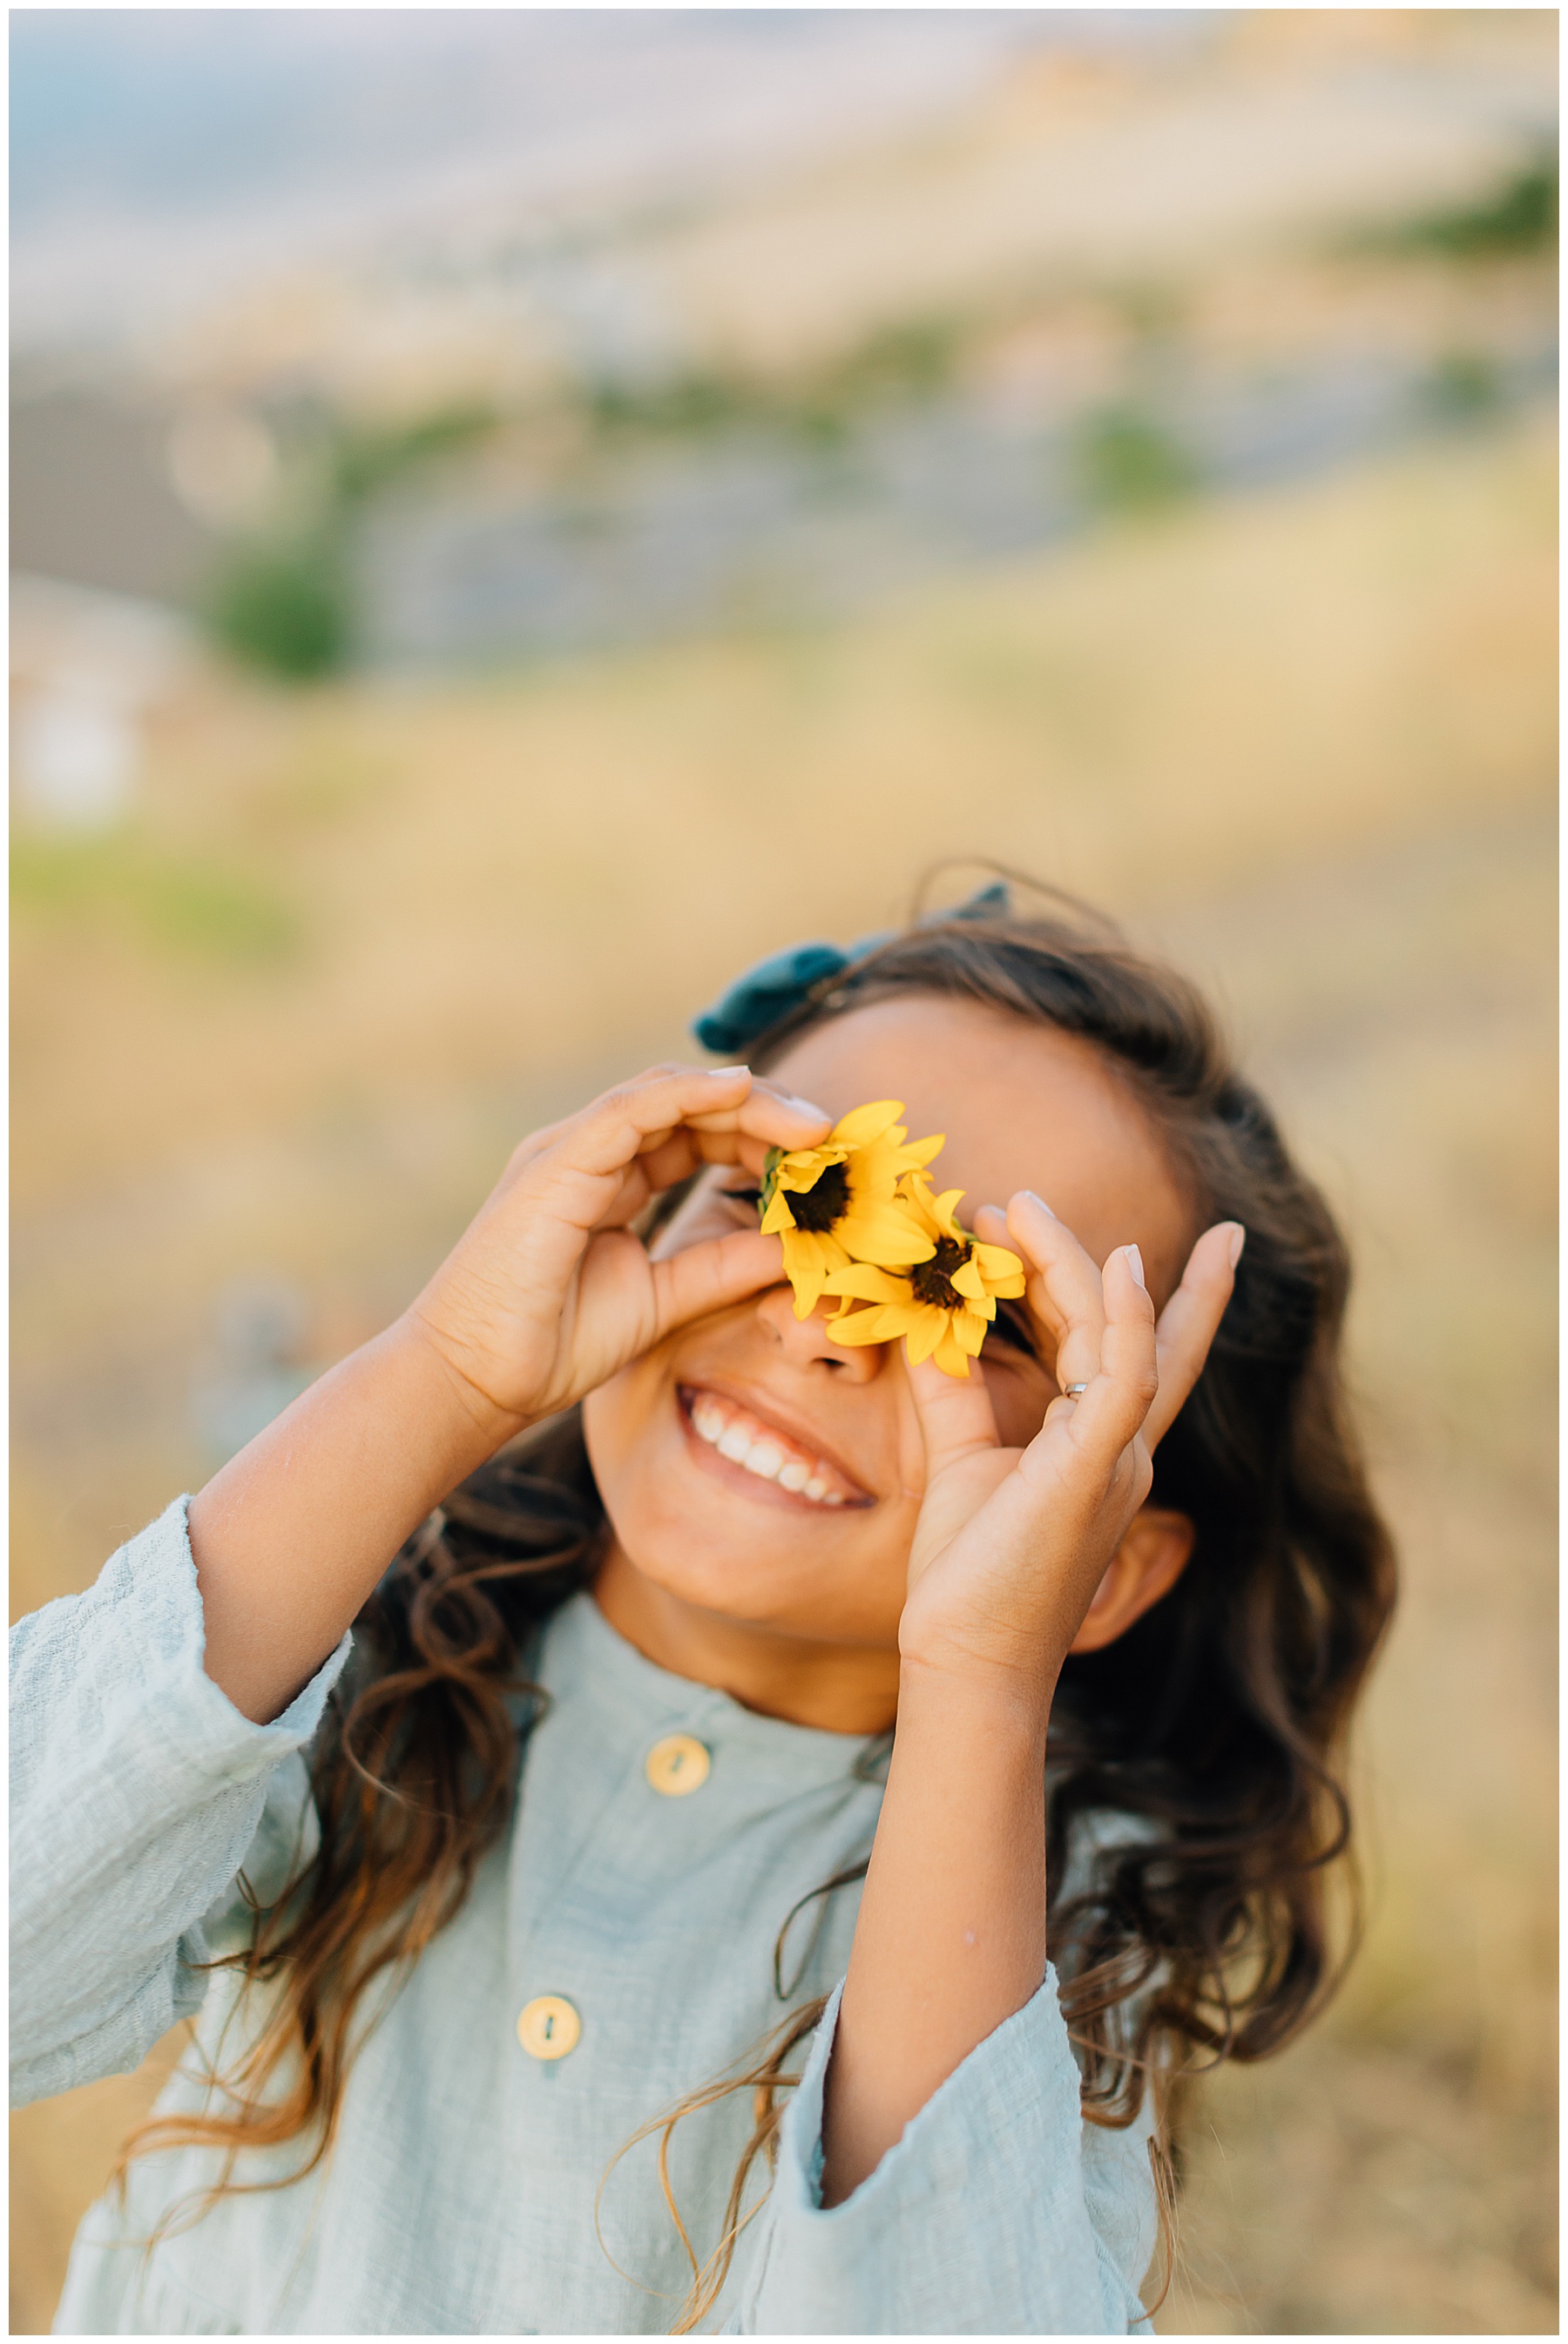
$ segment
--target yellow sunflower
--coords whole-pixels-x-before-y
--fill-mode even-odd
[[[844,1116],[819,1147],[788,1152],[769,1151],[760,1198],[763,1233],[780,1235],[797,1318],[805,1318],[815,1308],[830,1274],[858,1262],[900,1268],[922,1261],[936,1250],[936,1241],[910,1201],[899,1193],[900,1179],[928,1164],[944,1144],[940,1135],[907,1145],[900,1102],[883,1101],[859,1107]]]
[[[828,1325],[833,1340],[849,1346],[905,1339],[911,1364],[930,1357],[949,1375],[968,1378],[970,1359],[980,1354],[988,1327],[995,1317],[997,1298],[1012,1298],[1024,1294],[1026,1283],[1021,1259],[1009,1249],[981,1242],[958,1225],[954,1210],[964,1191],[953,1189],[936,1196],[918,1170],[902,1183],[900,1193],[931,1241],[930,1253],[897,1274],[862,1260],[829,1275],[824,1289],[843,1298],[843,1308]],[[870,1307],[852,1310],[856,1301]]]

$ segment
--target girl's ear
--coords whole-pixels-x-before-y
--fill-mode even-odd
[[[1172,1587],[1189,1560],[1195,1539],[1194,1526],[1184,1514],[1146,1506],[1139,1511],[1108,1568],[1070,1649],[1075,1654],[1099,1650],[1111,1643]]]

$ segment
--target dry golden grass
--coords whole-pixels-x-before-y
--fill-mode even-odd
[[[345,688],[280,701],[214,679],[162,721],[137,834],[95,854],[23,851],[15,935],[15,1610],[88,1581],[114,1542],[204,1469],[186,1406],[216,1288],[237,1271],[285,1272],[312,1298],[312,1356],[334,1356],[395,1308],[477,1202],[517,1132],[625,1066],[680,1047],[683,1019],[751,956],[799,935],[858,934],[898,912],[928,859],[988,852],[1084,890],[1214,983],[1290,1128],[1347,1216],[1362,1266],[1354,1347],[1382,1483],[1402,1535],[1407,1593],[1362,1739],[1373,1897],[1367,1948],[1333,2016],[1273,2067],[1205,2086],[1191,2137],[1182,2275],[1160,2323],[1176,2329],[1544,2330],[1552,2327],[1552,1558],[1553,500],[1551,435],[1534,425],[1494,440],[1445,444],[1319,487],[1200,510],[952,587],[850,628],[703,644],[434,690]],[[14,2328],[45,2327],[71,2227],[149,2085],[133,2078],[24,2112],[14,2134]]]

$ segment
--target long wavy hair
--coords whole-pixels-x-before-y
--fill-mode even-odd
[[[1290,2040],[1334,1988],[1354,1939],[1355,1899],[1343,1759],[1348,1720],[1394,1601],[1393,1560],[1347,1409],[1340,1361],[1350,1263],[1325,1200],[1291,1158],[1271,1111],[1234,1066],[1204,1000],[1185,978],[1134,952],[1108,920],[1048,888],[1028,913],[996,887],[958,909],[924,914],[809,995],[753,1046],[749,1063],[766,1070],[809,1028],[896,994],[966,999],[1086,1041],[1141,1105],[1199,1228],[1233,1217],[1248,1230],[1234,1293],[1198,1384],[1156,1454],[1151,1501],[1189,1516],[1197,1533],[1188,1566],[1170,1592],[1108,1649],[1068,1659],[1052,1719],[1048,1844],[1051,1941],[1089,2121],[1123,2127],[1137,2116],[1146,2086],[1209,2061],[1261,2059]],[[592,1582],[608,1529],[575,1410],[502,1454],[447,1499],[403,1550],[356,1622],[357,1663],[329,1704],[312,1762],[320,1845],[230,1961],[266,1993],[260,2028],[223,2083],[224,2112],[154,2118],[126,2154],[192,2141],[225,2151],[221,2177],[201,2198],[257,2185],[235,2178],[242,2151],[299,2141],[301,2176],[330,2151],[358,2030],[463,1904],[480,1864],[508,1830],[526,1734],[546,1698],[528,1675],[538,1628],[569,1594]],[[773,2153],[789,2056],[821,2015],[820,1999],[789,2009],[755,2056],[644,2128],[663,2135],[691,2106],[750,2089],[756,2117],[717,2249],[700,2260],[670,2202],[694,2278],[678,2332],[693,2326],[718,2298],[741,2228],[748,2174]],[[1060,1892],[1075,1829],[1097,1814],[1139,1820],[1119,1827],[1071,1899]]]

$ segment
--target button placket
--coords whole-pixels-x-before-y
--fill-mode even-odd
[[[581,2033],[581,2019],[575,2006],[562,1995],[546,1995],[533,1998],[519,2014],[517,2031],[523,2048],[533,2058],[548,2062],[566,2057],[578,2045]]]
[[[690,1733],[678,1733],[662,1737],[649,1750],[644,1763],[644,1774],[650,1787],[660,1795],[672,1798],[684,1797],[701,1788],[708,1779],[712,1760],[708,1746]]]

